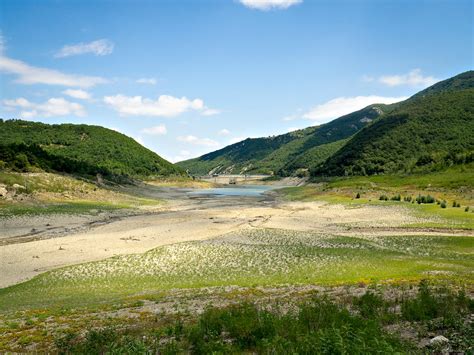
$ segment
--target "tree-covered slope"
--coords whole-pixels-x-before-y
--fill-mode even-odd
[[[17,120],[0,120],[0,167],[23,171],[36,167],[45,170],[91,175],[99,173],[108,177],[118,177],[122,176],[135,177],[144,177],[154,175],[162,175],[183,174],[182,170],[141,145],[131,138],[113,130],[97,126],[68,124],[52,125],[36,122]]]
[[[436,84],[398,105],[391,113],[382,116],[372,124],[366,127],[356,134],[339,150],[323,164],[313,170],[315,175],[357,175],[413,171],[420,170],[428,171],[438,169],[456,163],[462,163],[472,161],[474,154],[474,71],[470,71]]]
[[[292,174],[299,169],[307,169],[320,163],[340,148],[341,144],[329,144],[348,138],[385,112],[392,110],[394,105],[375,104],[322,125],[303,129],[276,136],[261,138],[250,138],[194,159],[187,160],[176,164],[194,174],[223,173],[273,173],[283,175]]]

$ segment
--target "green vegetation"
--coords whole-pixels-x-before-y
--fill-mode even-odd
[[[473,349],[474,330],[469,322],[469,316],[474,310],[474,302],[466,294],[464,289],[451,284],[433,285],[422,279],[419,286],[409,285],[394,287],[372,285],[367,288],[349,288],[341,295],[334,297],[331,292],[320,294],[315,290],[293,297],[279,299],[265,298],[255,289],[241,289],[236,295],[228,292],[218,295],[224,306],[208,305],[202,314],[187,311],[184,305],[178,307],[176,312],[158,314],[145,310],[151,307],[159,307],[168,301],[159,297],[147,303],[141,300],[95,309],[81,309],[33,310],[11,313],[0,318],[0,352],[23,352],[31,347],[40,352],[95,354],[113,353],[120,354],[138,353],[143,354],[154,353],[167,354],[186,353],[197,354],[220,353],[270,353],[274,354],[303,353],[333,354],[338,353],[374,354],[382,353],[400,353],[423,354],[429,352],[441,352],[468,353]],[[428,342],[436,335],[444,335],[450,342],[440,344]],[[126,318],[108,315],[128,312],[135,316]],[[292,292],[289,287],[281,291]]]
[[[375,119],[384,112],[390,111],[395,105],[384,105],[378,104],[369,106],[359,111],[341,117],[324,125],[308,128],[272,137],[247,139],[229,146],[217,151],[206,154],[198,158],[181,162],[176,165],[188,170],[191,174],[202,175],[210,173],[274,173],[280,175],[289,175],[300,169],[307,169],[321,163],[333,154],[345,144],[348,138]]]
[[[439,171],[451,166],[467,164],[474,161],[474,108],[472,104],[474,100],[474,71],[470,71],[438,83],[403,102],[390,105],[373,105],[320,126],[308,128],[273,137],[248,139],[200,157],[178,163],[178,165],[194,174],[204,175],[210,173],[261,173],[274,174],[282,176],[295,175],[303,176],[310,171],[313,176],[336,176],[428,172]]]
[[[53,171],[93,176],[100,174],[109,179],[140,178],[155,176],[182,175],[183,171],[142,146],[131,138],[112,130],[97,126],[68,124],[52,125],[36,122],[31,122],[19,120],[0,120],[0,169],[10,169],[14,171],[34,171],[40,169],[46,171]]]
[[[455,164],[465,164],[474,161],[474,96],[474,70],[436,84],[401,103],[390,113],[384,115],[354,135],[349,142],[325,162],[313,170],[312,174],[316,176],[323,175],[368,175],[399,172],[426,172],[440,170]]]
[[[262,285],[303,284],[333,285],[382,281],[397,282],[426,278],[458,280],[468,284],[472,283],[474,241],[471,237],[453,236],[386,236],[352,237],[270,229],[254,229],[230,233],[222,237],[204,241],[188,242],[160,247],[143,254],[119,256],[100,261],[58,269],[42,274],[27,282],[0,290],[0,311],[39,307],[61,306],[70,308],[106,302],[117,302],[139,294],[145,296],[148,292],[178,288],[193,288],[234,285],[247,286]]]

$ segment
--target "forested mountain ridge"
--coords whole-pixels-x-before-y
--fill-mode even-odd
[[[357,175],[435,170],[454,164],[472,162],[474,155],[474,71],[470,71],[438,83],[416,94],[409,99],[401,103],[390,113],[382,116],[372,124],[366,127],[356,134],[338,151],[326,161],[313,169],[313,175]]]
[[[394,105],[373,104],[363,109],[341,117],[323,125],[310,127],[280,135],[260,138],[249,138],[216,151],[204,155],[198,158],[187,160],[176,164],[194,174],[223,173],[261,173],[287,175],[294,173],[300,169],[305,170],[322,162],[340,148],[345,140],[385,112],[392,110]]]
[[[48,171],[52,171],[92,175],[99,173],[109,178],[126,177],[136,178],[154,176],[183,175],[183,170],[167,161],[129,137],[113,130],[98,126],[69,124],[57,124],[51,125],[42,123],[19,120],[0,120],[0,168],[6,168],[18,171],[26,171],[37,168]]]

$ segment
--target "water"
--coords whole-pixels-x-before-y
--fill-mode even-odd
[[[259,185],[240,185],[237,187],[227,187],[219,188],[201,189],[189,192],[187,193],[194,196],[201,195],[226,196],[238,196],[255,197],[262,196],[265,192],[277,188],[273,186]]]

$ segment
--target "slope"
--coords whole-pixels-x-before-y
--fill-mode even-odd
[[[474,71],[470,71],[436,84],[422,91],[400,104],[389,114],[385,115],[353,136],[351,140],[329,159],[313,171],[314,175],[367,175],[398,172],[429,171],[437,170],[458,163],[464,163],[472,161],[474,156]]]
[[[396,105],[388,105],[376,104],[344,116],[325,124],[291,132],[276,136],[261,138],[250,138],[194,159],[180,162],[176,164],[194,174],[223,173],[272,173],[280,175],[289,175],[300,169],[306,169],[325,160],[329,156],[339,149],[342,144],[328,144],[346,139],[371,122],[385,112],[391,111]]]
[[[18,171],[27,171],[38,167],[43,170],[92,175],[99,173],[109,178],[126,177],[166,176],[173,174],[182,175],[183,171],[151,151],[142,146],[133,139],[115,131],[98,126],[66,124],[54,125],[18,120],[0,120],[0,168],[7,168]]]

